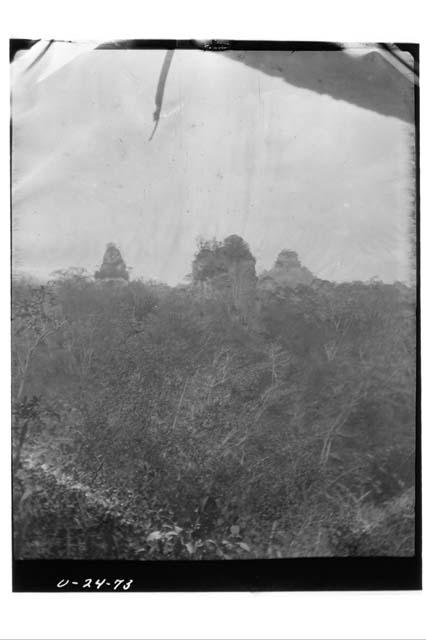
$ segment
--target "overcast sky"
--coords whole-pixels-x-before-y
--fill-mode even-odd
[[[248,242],[257,260],[257,272],[270,268],[281,248],[296,250],[303,264],[319,277],[334,280],[365,280],[375,276],[386,281],[409,280],[414,189],[413,178],[413,125],[289,83],[214,52],[175,51],[166,84],[161,119],[151,142],[156,89],[165,51],[87,51],[43,78],[43,60],[15,79],[13,93],[13,270],[44,277],[56,269],[78,266],[93,272],[100,264],[107,241],[117,243],[134,276],[176,284],[189,274],[198,236],[221,239],[230,234],[239,234]],[[317,53],[304,53],[306,74],[310,72],[309,58]],[[330,52],[330,62],[346,53]]]

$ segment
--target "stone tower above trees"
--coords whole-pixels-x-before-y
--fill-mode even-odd
[[[259,285],[261,289],[272,291],[281,287],[287,287],[294,288],[300,285],[304,285],[308,286],[312,284],[314,276],[307,268],[303,266],[296,252],[284,249],[278,255],[274,265],[271,269],[260,276],[259,281]]]
[[[129,275],[128,270],[119,250],[115,244],[110,242],[107,245],[104,255],[102,264],[99,270],[95,272],[95,279],[99,281],[115,281],[118,283],[126,283],[129,279]]]
[[[256,281],[255,260],[247,244],[240,236],[233,235],[226,237],[222,243],[215,240],[209,241],[200,241],[197,253],[192,265],[192,274],[193,282],[199,285],[204,292],[210,294],[219,294],[227,299],[229,306],[236,311],[241,320],[250,325],[255,309],[256,289]]]

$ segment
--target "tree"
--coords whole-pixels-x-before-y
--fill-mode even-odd
[[[236,314],[243,323],[248,324],[253,319],[256,293],[256,283],[255,260],[246,242],[239,235],[230,235],[223,242],[213,241],[200,241],[197,253],[193,262],[193,279],[195,283],[201,283],[210,293],[214,292],[226,300],[230,311]]]
[[[35,420],[39,403],[36,395],[29,401],[25,395],[26,387],[32,366],[39,350],[65,323],[59,308],[55,303],[55,298],[51,287],[42,285],[33,286],[24,282],[15,286],[12,301],[12,351],[14,412],[15,419],[19,434],[15,440],[16,449],[14,457],[15,470],[19,465],[21,453],[26,439],[31,421]]]

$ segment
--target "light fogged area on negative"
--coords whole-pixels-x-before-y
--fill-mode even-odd
[[[123,250],[134,275],[176,284],[188,274],[198,236],[220,239],[234,233],[245,238],[257,259],[257,270],[269,269],[283,246],[296,251],[304,264],[319,277],[336,281],[378,279],[388,282],[410,280],[410,220],[413,214],[414,174],[412,160],[414,124],[343,99],[311,90],[318,61],[326,60],[327,67],[341,74],[343,90],[352,58],[343,52],[274,52],[278,67],[293,69],[293,77],[274,75],[219,53],[176,50],[166,82],[161,115],[155,137],[150,141],[157,84],[165,51],[86,51],[45,76],[45,61],[18,76],[13,91],[13,176],[14,270],[45,278],[55,269],[78,265],[92,271],[99,265],[101,249],[112,239]],[[359,82],[385,74],[399,74],[375,52],[356,68]],[[413,96],[409,89],[392,99],[412,107]]]

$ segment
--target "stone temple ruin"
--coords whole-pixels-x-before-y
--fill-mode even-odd
[[[225,238],[223,242],[211,241],[203,242],[192,264],[192,274],[193,280],[201,294],[209,297],[219,294],[221,298],[227,302],[229,309],[232,309],[245,324],[250,324],[255,313],[256,291],[257,280],[255,266],[256,261],[245,241],[239,235],[232,235]]]
[[[259,281],[260,288],[267,291],[273,291],[282,287],[287,287],[294,288],[300,285],[310,286],[316,277],[312,274],[308,269],[302,265],[296,252],[284,249],[279,254],[273,267],[260,276]]]
[[[193,281],[202,292],[209,296],[218,292],[228,300],[238,312],[244,322],[250,323],[250,319],[256,312],[256,298],[260,292],[275,292],[285,288],[296,288],[300,285],[311,286],[316,277],[301,263],[296,252],[284,249],[279,253],[273,266],[269,271],[264,271],[258,278],[255,267],[256,261],[245,241],[237,235],[228,236],[223,242],[212,241],[204,243],[193,262],[192,269]],[[111,242],[106,247],[101,267],[94,275],[97,283],[110,283],[122,286],[129,282],[129,271],[117,246]]]
[[[120,251],[114,243],[108,243],[107,245],[102,264],[99,270],[95,272],[94,276],[97,281],[102,282],[110,282],[118,284],[126,284],[129,279],[129,273],[126,265],[121,255]]]

